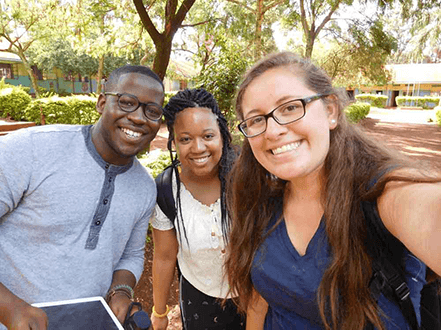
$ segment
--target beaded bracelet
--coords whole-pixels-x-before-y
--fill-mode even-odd
[[[134,292],[132,288],[130,286],[126,285],[116,285],[108,291],[105,298],[106,302],[109,302],[112,297],[117,293],[121,293],[125,295],[130,299],[133,300],[134,296]]]
[[[123,284],[121,285],[117,285],[112,288],[112,289],[116,291],[120,289],[127,289],[129,292],[132,300],[134,297],[134,290],[129,285]]]
[[[155,310],[155,306],[152,307],[152,312],[155,317],[160,318],[166,317],[170,311],[169,307],[170,306],[166,305],[166,312],[162,314],[158,314]]]

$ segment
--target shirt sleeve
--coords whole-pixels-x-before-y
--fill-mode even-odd
[[[130,237],[127,243],[122,256],[119,261],[115,269],[116,270],[124,269],[133,273],[138,283],[144,268],[145,245],[149,223],[156,201],[156,187],[152,178],[150,181],[147,193],[147,197],[142,204],[145,207],[143,215],[137,221],[131,232]]]
[[[28,190],[32,174],[33,154],[33,147],[29,134],[16,132],[0,137],[0,218],[6,214],[13,211],[17,207],[26,191]]]
[[[152,227],[158,230],[165,231],[174,228],[173,224],[170,220],[162,211],[158,204],[156,204],[152,217]]]

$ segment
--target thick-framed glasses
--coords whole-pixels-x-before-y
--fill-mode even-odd
[[[163,108],[157,104],[152,102],[144,103],[140,102],[136,96],[126,93],[105,92],[104,95],[118,96],[118,104],[120,109],[125,112],[133,112],[137,110],[141,106],[143,106],[143,112],[145,116],[149,119],[153,121],[157,121],[162,117],[163,113]]]
[[[238,128],[243,135],[248,138],[258,136],[266,131],[268,118],[272,118],[280,125],[284,125],[292,123],[301,119],[306,115],[306,105],[313,101],[317,100],[329,95],[330,94],[318,94],[300,99],[294,99],[286,102],[280,105],[265,115],[257,115],[246,119],[239,123]]]

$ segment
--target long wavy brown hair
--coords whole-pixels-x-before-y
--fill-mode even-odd
[[[367,136],[355,126],[347,122],[343,110],[347,102],[346,93],[334,88],[328,75],[309,61],[289,52],[273,54],[260,61],[247,72],[239,88],[236,100],[236,110],[239,120],[243,119],[241,104],[244,93],[251,82],[268,70],[279,67],[283,67],[302,79],[306,86],[317,93],[335,95],[326,98],[324,102],[334,102],[339,106],[338,125],[330,134],[330,147],[325,163],[325,179],[322,199],[324,210],[326,232],[332,252],[332,259],[323,277],[317,293],[320,312],[326,329],[350,330],[364,329],[369,322],[379,329],[385,329],[378,314],[377,304],[370,294],[369,283],[372,274],[370,257],[365,247],[366,226],[360,204],[364,200],[374,200],[381,195],[386,183],[393,180],[411,182],[439,182],[439,178],[432,178],[418,171],[414,171],[415,175],[395,175],[387,174],[389,169],[410,168],[418,168],[398,153],[387,149]],[[250,275],[254,254],[264,239],[264,234],[270,220],[283,200],[285,182],[272,176],[255,159],[247,139],[245,139],[242,151],[230,173],[228,189],[228,203],[232,225],[229,246],[225,266],[231,290],[237,294],[239,310],[245,312],[251,302],[253,286]],[[378,179],[373,187],[373,179]]]

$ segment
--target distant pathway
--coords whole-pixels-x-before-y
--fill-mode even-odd
[[[167,150],[168,131],[166,125],[164,124],[162,124],[160,129],[157,135],[153,141],[151,143],[150,150],[160,149],[163,150]]]

